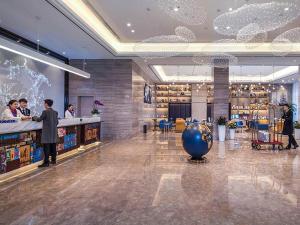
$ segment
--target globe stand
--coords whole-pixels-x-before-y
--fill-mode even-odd
[[[199,158],[196,158],[191,156],[188,158],[188,162],[191,163],[195,164],[208,163],[209,162],[207,158],[203,156]]]

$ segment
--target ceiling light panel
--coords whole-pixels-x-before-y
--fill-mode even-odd
[[[8,51],[31,59],[57,68],[85,78],[90,78],[90,74],[84,71],[78,69],[48,56],[44,55],[40,53],[27,48],[20,45],[4,39],[0,37],[0,49],[3,49]]]

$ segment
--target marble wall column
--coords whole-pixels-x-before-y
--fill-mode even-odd
[[[207,89],[205,85],[198,89],[198,87],[196,84],[192,84],[192,118],[200,121],[207,118]]]
[[[154,113],[154,104],[150,105],[145,105],[143,101],[144,83],[152,84],[147,78],[145,73],[130,59],[91,59],[86,61],[85,70],[91,74],[91,78],[89,79],[82,78],[74,75],[70,75],[69,86],[69,95],[70,103],[78,107],[82,97],[88,97],[91,103],[87,104],[88,112],[93,108],[92,100],[100,100],[104,105],[101,109],[103,113],[100,118],[104,121],[102,124],[102,134],[104,139],[115,139],[126,138],[134,135],[141,130],[145,113],[147,111],[149,117]],[[83,65],[83,60],[70,60],[70,65],[82,69]],[[143,109],[147,107],[147,110]]]
[[[213,69],[214,87],[214,97],[212,111],[212,115],[214,119],[215,123],[220,116],[225,116],[228,121],[229,117],[229,67],[223,68],[214,67]],[[214,132],[214,136],[217,137],[217,126],[215,126]]]

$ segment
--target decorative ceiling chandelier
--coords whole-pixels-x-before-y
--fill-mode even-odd
[[[197,64],[202,65],[207,65],[213,67],[224,68],[228,68],[226,67],[238,64],[238,58],[230,54],[226,53],[215,53],[217,54],[213,54],[195,55],[193,56],[192,61]]]
[[[257,24],[260,30],[264,32],[271,31],[284,26],[295,19],[299,16],[299,10],[295,4],[290,2],[271,2],[269,3],[246,4],[236,10],[225,13],[215,18],[213,23],[215,28],[215,31],[221,34],[226,35],[236,35],[244,28],[247,30],[246,26],[250,24]]]
[[[195,42],[197,39],[195,34],[189,29],[183,26],[179,26],[175,28],[175,33],[176,35],[184,38],[190,42]]]
[[[156,36],[148,38],[136,44],[133,48],[137,55],[138,56],[145,59],[161,58],[165,58],[175,56],[179,54],[188,48],[188,40],[180,36],[174,35],[163,35],[159,36]],[[180,43],[182,44],[178,45],[172,49],[174,51],[170,51],[170,47],[168,46],[162,45],[166,43]],[[161,43],[160,51],[158,52],[153,52],[153,45],[151,45],[154,44]]]
[[[194,0],[157,0],[157,3],[159,7],[160,8],[167,14],[171,17],[185,24],[190,25],[198,25],[202,24],[206,21],[207,15],[207,14],[204,8],[200,3],[200,1]]]
[[[179,54],[188,48],[188,43],[191,42],[196,41],[196,35],[189,29],[185,27],[181,26],[180,26],[175,29],[175,35],[164,35],[151,37],[144,40],[136,44],[135,43],[134,49],[139,57],[146,59],[161,58],[165,58],[175,56]],[[155,43],[161,43],[160,52],[152,52],[153,48],[152,44],[154,44]],[[173,47],[171,52],[169,46],[162,45],[166,43],[180,43],[180,44]]]
[[[277,44],[283,44],[281,45],[273,45],[273,54],[277,56],[284,56],[289,54],[289,53],[293,48],[293,43],[299,43],[300,41],[300,27],[298,27],[286,31],[275,38],[272,43]]]
[[[256,23],[251,23],[247,25],[240,30],[238,32],[236,38],[238,42],[247,43],[252,43],[256,45],[251,45],[251,47],[248,46],[248,48],[255,48],[257,47],[266,41],[267,41],[267,32],[266,32]]]

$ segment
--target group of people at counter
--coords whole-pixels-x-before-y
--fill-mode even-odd
[[[28,107],[28,103],[27,99],[23,98],[22,98],[17,101],[18,100],[10,100],[8,104],[7,103],[7,107],[2,114],[2,119],[6,120],[7,119],[12,119],[31,120],[32,118],[31,111]],[[67,109],[65,112],[65,117],[66,119],[70,119],[75,117],[75,110],[73,105],[71,104],[69,104]]]
[[[30,110],[27,105],[28,101],[23,98],[18,101],[16,100],[10,100],[6,108],[2,114],[2,118],[5,120],[9,120],[13,119],[20,120],[18,119],[25,120],[30,120],[38,122],[43,122],[42,130],[41,143],[43,144],[44,158],[43,163],[38,167],[48,167],[50,163],[49,157],[51,154],[51,164],[56,164],[56,154],[57,156],[56,146],[58,133],[57,126],[59,122],[58,119],[58,112],[52,109],[53,103],[53,99],[48,99],[44,100],[44,107],[45,109],[40,116],[32,116]],[[75,114],[74,113],[74,107],[70,104],[67,109],[65,113],[65,118],[74,118]]]

